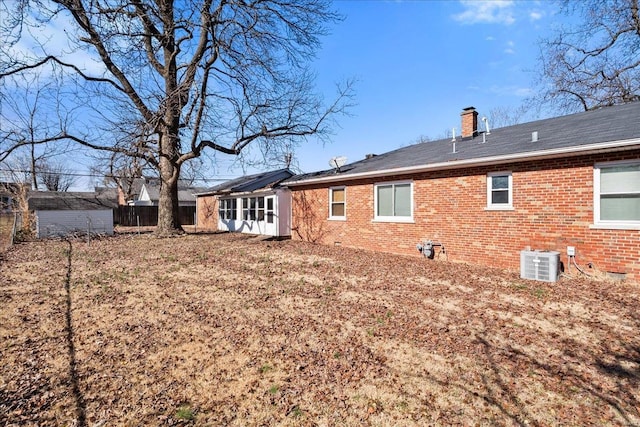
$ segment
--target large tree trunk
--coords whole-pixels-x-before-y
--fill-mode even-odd
[[[183,232],[179,219],[178,183],[180,174],[180,167],[175,161],[175,153],[177,150],[177,139],[165,134],[160,141],[160,147],[162,154],[160,158],[160,174],[161,182],[158,207],[158,222],[156,234],[160,236],[165,236],[179,234]]]
[[[163,178],[161,183],[158,208],[158,223],[156,231],[156,234],[163,236],[177,234],[183,232],[179,219],[178,186],[177,180],[171,180],[167,181]]]

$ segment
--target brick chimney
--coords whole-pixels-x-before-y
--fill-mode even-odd
[[[468,107],[464,108],[461,114],[461,138],[468,138],[477,136],[478,132],[478,119],[477,121],[478,113],[474,107]]]

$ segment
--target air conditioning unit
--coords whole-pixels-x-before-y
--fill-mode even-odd
[[[520,262],[521,278],[550,282],[554,282],[558,279],[560,263],[559,258],[561,253],[554,251],[529,251],[525,250],[521,252]]]

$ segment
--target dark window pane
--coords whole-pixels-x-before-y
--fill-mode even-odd
[[[492,179],[492,189],[497,190],[508,189],[508,185],[509,177],[507,176],[493,176]]]
[[[495,191],[496,190],[492,191],[492,204],[508,204],[509,200],[508,193],[509,195],[508,190],[499,190]]]
[[[345,207],[343,203],[336,203],[332,205],[332,216],[337,217],[341,217],[345,216]]]

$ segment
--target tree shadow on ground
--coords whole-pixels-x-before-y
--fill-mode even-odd
[[[75,401],[78,427],[87,427],[86,414],[86,404],[82,393],[79,386],[77,367],[76,354],[74,342],[74,333],[72,321],[72,309],[71,286],[73,246],[70,240],[65,240],[68,244],[67,254],[67,270],[65,280],[65,295],[66,299],[65,314],[65,324],[67,347],[69,358],[69,377],[71,384],[73,397]]]

